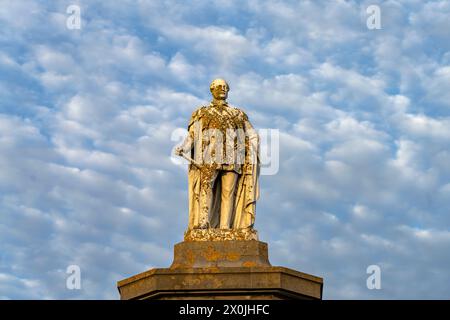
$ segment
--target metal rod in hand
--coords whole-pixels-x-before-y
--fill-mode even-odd
[[[199,169],[200,169],[200,165],[193,159],[187,156],[183,153],[179,154],[179,155],[187,160],[192,164],[198,168]]]

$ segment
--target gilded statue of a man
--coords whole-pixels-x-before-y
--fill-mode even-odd
[[[190,161],[188,176],[189,200],[189,220],[188,229],[185,235],[190,240],[208,240],[212,238],[237,239],[258,239],[254,229],[256,201],[259,197],[259,138],[245,113],[241,110],[228,104],[226,100],[230,89],[228,83],[222,79],[215,79],[210,86],[212,100],[209,105],[201,107],[194,111],[188,125],[188,134],[182,145],[176,148],[175,152]]]

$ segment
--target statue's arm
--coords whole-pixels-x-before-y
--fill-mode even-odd
[[[256,164],[259,160],[259,153],[260,141],[259,136],[257,132],[254,128],[249,120],[247,115],[243,112],[244,122],[244,130],[248,138],[247,163],[251,165]]]
[[[259,145],[259,137],[257,131],[255,130],[248,117],[242,110],[242,114],[244,126],[244,130],[249,140],[249,142],[257,146]]]
[[[259,142],[259,137],[257,132],[252,125],[249,120],[246,120],[244,123],[244,129],[251,142],[258,144]]]
[[[176,154],[181,155],[189,152],[193,149],[194,145],[195,133],[196,125],[198,124],[199,118],[199,114],[198,110],[192,114],[188,127],[188,134],[183,143],[175,149]]]
[[[183,143],[176,148],[175,152],[179,155],[187,153],[192,150],[193,144],[193,140],[190,135],[189,133],[183,142]]]

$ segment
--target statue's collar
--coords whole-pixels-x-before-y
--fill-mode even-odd
[[[225,101],[219,100],[221,101],[211,101],[210,104],[211,107],[215,107],[219,108],[228,107],[228,103]]]

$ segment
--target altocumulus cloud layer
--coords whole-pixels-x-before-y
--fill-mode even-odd
[[[118,298],[115,281],[152,267],[167,267],[172,259],[172,245],[180,241],[187,222],[187,186],[185,169],[170,162],[173,130],[184,126],[195,107],[209,100],[208,83],[216,76],[224,77],[231,83],[230,102],[245,109],[256,127],[280,129],[280,170],[275,176],[262,176],[257,222],[261,240],[269,242],[271,262],[325,277],[324,298],[450,298],[450,215],[450,1],[188,1],[17,1],[1,1],[0,15],[0,298]],[[72,264],[81,266],[82,290],[66,290],[66,267]],[[66,29],[66,8],[71,4],[80,5],[82,22],[80,31]],[[366,7],[372,4],[380,5],[382,30],[369,30],[366,26]],[[382,290],[368,290],[366,267],[375,264],[382,268]]]

